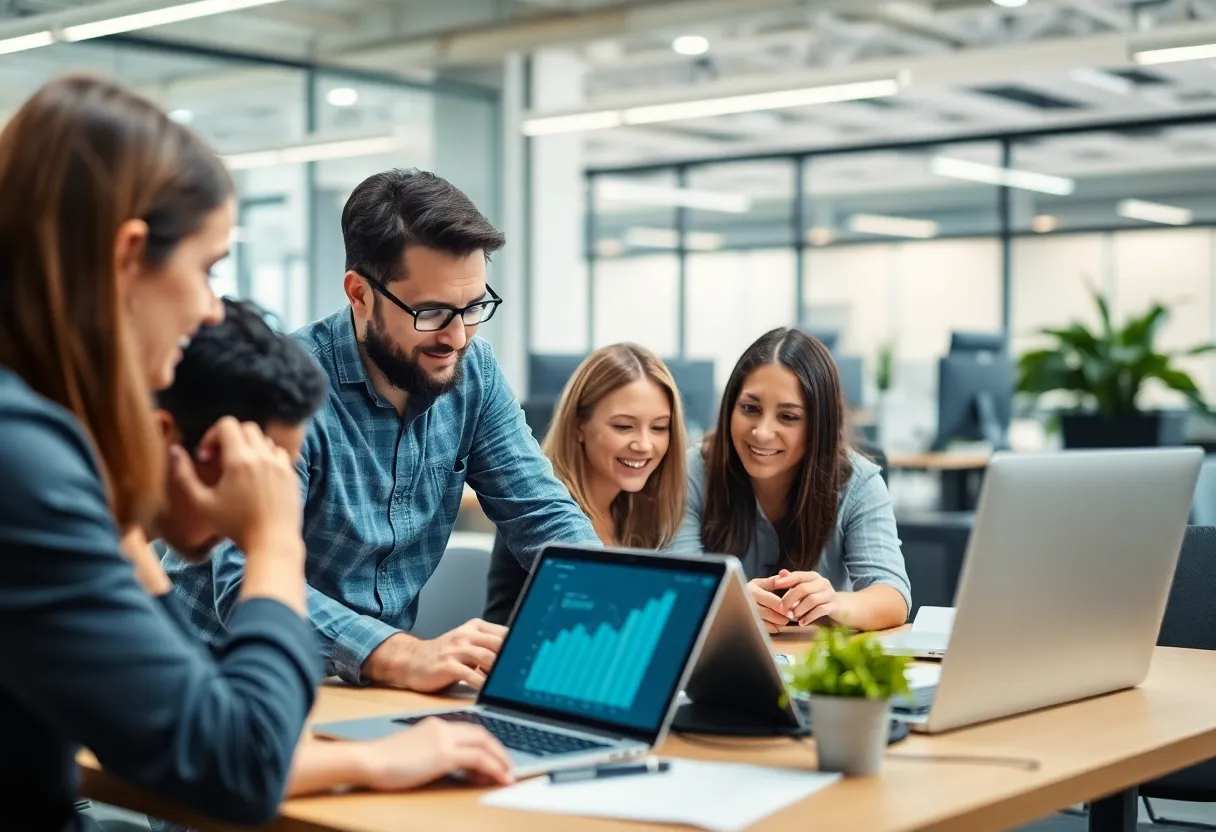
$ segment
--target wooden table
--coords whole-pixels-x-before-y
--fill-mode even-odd
[[[991,457],[991,452],[984,450],[977,451],[892,451],[887,454],[889,467],[894,468],[945,471],[982,469],[986,467]]]
[[[939,473],[941,484],[941,510],[946,511],[970,511],[974,510],[983,473],[991,457],[991,453],[986,450],[967,451],[892,451],[887,454],[889,468],[893,470],[899,469],[933,471]]]
[[[860,830],[867,832],[904,832],[908,830],[999,830],[1023,824],[1071,805],[1113,796],[1095,804],[1090,827],[1121,832],[1135,828],[1135,785],[1216,755],[1216,653],[1157,648],[1148,680],[1139,688],[932,737],[914,736],[891,748],[880,776],[845,780],[763,821],[756,829],[786,832],[791,829]],[[295,799],[284,804],[281,818],[268,828],[284,832],[396,832],[403,829],[556,830],[669,829],[673,828],[520,812],[480,806],[476,789],[437,785],[408,795],[354,794]],[[365,717],[432,706],[437,699],[398,691],[324,687],[312,716],[319,721]],[[765,765],[814,768],[813,744],[779,740],[729,751],[670,738],[660,752],[668,756],[753,762]],[[96,800],[185,821],[193,820],[105,775],[90,760],[83,761],[83,794]],[[1011,760],[1036,760],[1040,767],[1032,772],[1009,764]],[[193,819],[201,830],[221,830],[227,827]],[[777,649],[796,653],[788,641],[779,636]],[[983,758],[1005,758],[1002,765]]]

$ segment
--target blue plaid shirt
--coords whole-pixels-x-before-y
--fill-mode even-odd
[[[598,543],[594,530],[542,454],[486,341],[472,339],[458,386],[434,399],[411,395],[404,417],[372,388],[361,358],[350,312],[346,309],[297,331],[294,336],[330,376],[331,390],[327,402],[311,423],[298,467],[303,490],[309,614],[322,646],[327,672],[361,684],[361,666],[375,648],[396,632],[409,630],[415,619],[418,594],[444,554],[467,480],[511,551],[528,567],[546,542]],[[208,563],[192,567],[170,552],[163,561],[194,625],[208,642],[215,643],[238,595],[245,555],[230,543],[222,545]]]

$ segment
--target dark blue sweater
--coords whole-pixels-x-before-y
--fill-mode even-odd
[[[104,495],[95,458],[77,422],[66,410],[38,396],[10,371],[0,367],[0,804],[6,816],[23,818],[22,829],[72,829],[77,785],[75,755],[81,746],[89,748],[110,773],[204,815],[235,823],[259,823],[274,818],[285,787],[295,745],[314,697],[322,666],[309,623],[279,602],[260,598],[241,603],[214,658],[180,630],[135,581],[132,567],[119,551],[118,532]]]

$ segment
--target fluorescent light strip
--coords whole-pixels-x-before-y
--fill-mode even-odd
[[[24,35],[7,38],[0,41],[0,54],[8,54],[53,45],[55,41],[53,34],[49,31],[43,31]]]
[[[643,227],[633,227],[626,230],[623,241],[628,245],[633,247],[644,248],[674,249],[678,246],[678,235],[674,229],[667,229]]]
[[[1029,171],[1002,167],[943,156],[938,156],[931,159],[930,167],[933,173],[948,177],[1062,196],[1070,195],[1076,190],[1076,182],[1068,178]]]
[[[542,117],[524,120],[520,128],[526,136],[540,136],[573,132],[578,132],[619,127],[623,123],[621,112],[615,111],[592,112],[558,116]]]
[[[677,231],[671,229],[644,227],[631,227],[624,233],[624,243],[632,247],[671,250],[677,249],[679,238]],[[684,239],[686,249],[692,251],[709,251],[721,248],[724,242],[723,235],[711,232],[686,232]]]
[[[1193,211],[1181,207],[1135,199],[1123,199],[1116,205],[1116,213],[1125,218],[1161,224],[1179,226],[1189,225],[1193,219]]]
[[[1141,65],[1156,65],[1170,63],[1211,59],[1216,58],[1216,43],[1137,51],[1132,56],[1133,61]]]
[[[903,217],[869,214],[854,214],[849,218],[848,227],[853,232],[888,236],[926,239],[934,237],[938,234],[939,226],[937,222]]]
[[[646,185],[615,179],[598,179],[595,186],[597,197],[608,200],[658,206],[675,206],[700,210],[739,214],[747,213],[751,207],[751,201],[746,195],[680,188]]]
[[[400,149],[400,140],[395,136],[382,136],[300,145],[229,155],[223,158],[231,170],[239,170],[289,164],[294,164],[390,153]]]
[[[638,125],[705,117],[886,97],[898,94],[903,86],[897,77],[868,81],[700,99],[555,116],[540,116],[524,120],[520,128],[525,135],[534,136],[612,128],[627,125]]]
[[[157,9],[68,26],[62,29],[62,39],[71,42],[101,37],[195,19],[283,1],[279,0],[197,0]]]
[[[623,112],[623,121],[629,125],[644,124],[730,114],[796,107],[891,96],[898,94],[900,90],[899,82],[894,79],[881,80],[715,98],[675,103],[668,103],[627,108]]]

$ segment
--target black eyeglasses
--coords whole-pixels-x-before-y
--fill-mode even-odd
[[[491,298],[472,303],[462,308],[447,306],[440,306],[423,309],[414,309],[399,299],[384,286],[372,278],[365,277],[369,284],[378,292],[404,311],[413,317],[416,331],[431,332],[444,330],[458,314],[466,326],[475,326],[491,319],[502,300],[487,283],[486,290]]]

